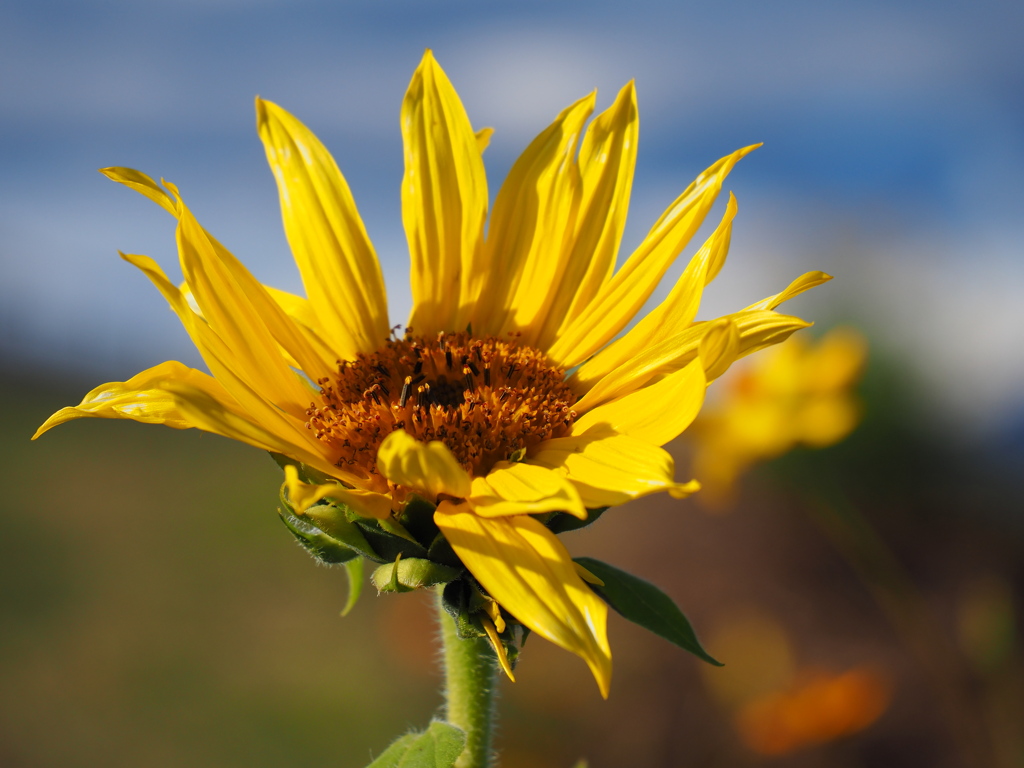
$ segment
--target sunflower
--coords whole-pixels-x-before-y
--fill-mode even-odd
[[[276,104],[256,99],[257,127],[279,189],[284,228],[305,288],[305,298],[265,286],[197,222],[174,186],[127,168],[104,168],[102,173],[152,199],[177,219],[176,240],[185,282],[179,287],[147,256],[120,254],[144,273],[169,303],[200,351],[210,374],[171,361],[91,391],[79,405],[55,412],[36,433],[81,417],[124,418],[216,433],[285,457],[284,498],[300,516],[332,504],[395,535],[415,539],[402,523],[405,509],[427,502],[435,527],[484,597],[481,623],[507,672],[512,673],[499,636],[513,622],[582,657],[606,697],[611,673],[606,604],[584,581],[600,582],[572,560],[550,524],[555,518],[593,519],[600,510],[660,491],[681,499],[700,486],[675,481],[673,458],[660,447],[684,431],[699,411],[707,385],[739,357],[780,341],[809,323],[774,311],[780,303],[831,278],[820,272],[807,273],[777,294],[715,321],[694,321],[703,290],[724,265],[737,204],[731,194],[722,221],[693,257],[664,302],[623,333],[705,219],[733,166],[756,146],[744,147],[712,164],[672,203],[632,254],[615,270],[637,151],[638,119],[634,85],[626,84],[610,107],[587,124],[596,104],[593,92],[568,107],[523,151],[498,192],[486,227],[489,199],[483,160],[491,129],[474,131],[458,95],[428,50],[408,88],[400,111],[405,160],[400,199],[411,259],[412,312],[406,328],[391,327],[380,266],[346,182],[329,152],[303,124]]]

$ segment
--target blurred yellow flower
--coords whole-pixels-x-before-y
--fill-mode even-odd
[[[718,400],[708,405],[688,433],[694,445],[693,471],[703,486],[702,501],[713,504],[727,500],[734,484],[742,473],[755,463],[780,456],[797,446],[820,448],[839,442],[855,428],[861,417],[861,404],[854,391],[865,363],[867,348],[865,339],[852,328],[836,328],[815,343],[798,336],[756,358],[741,371],[737,370],[723,383]]]
[[[411,254],[412,311],[405,333],[393,336],[381,270],[346,182],[328,151],[300,121],[270,101],[256,101],[258,131],[279,188],[285,231],[305,287],[305,298],[264,286],[196,221],[174,186],[122,167],[102,171],[153,200],[174,216],[184,284],[177,287],[150,257],[122,254],[154,283],[184,324],[213,375],[171,361],[91,391],[79,405],[56,412],[37,432],[80,417],[125,418],[217,433],[293,459],[310,471],[287,470],[286,491],[298,513],[326,497],[343,503],[360,515],[392,523],[411,493],[436,504],[435,521],[462,562],[495,601],[527,628],[585,659],[606,696],[612,671],[604,602],[586,585],[559,539],[534,515],[562,511],[578,516],[662,490],[680,498],[698,489],[697,483],[676,483],[672,457],[660,447],[689,426],[702,404],[706,385],[739,357],[783,340],[807,322],[775,311],[780,303],[831,278],[820,272],[807,273],[781,292],[711,323],[694,321],[703,289],[724,266],[736,204],[732,196],[723,218],[661,305],[619,337],[704,220],[734,164],[756,147],[740,149],[711,165],[673,202],[618,270],[614,268],[627,210],[637,148],[638,121],[634,85],[626,84],[610,107],[585,126],[596,104],[593,93],[569,106],[523,151],[495,198],[485,233],[489,200],[482,156],[492,131],[474,131],[453,86],[428,50],[413,77],[400,110],[405,156],[401,211]],[[505,622],[496,608],[485,625],[492,640]]]

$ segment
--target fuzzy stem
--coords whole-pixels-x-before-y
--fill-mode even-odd
[[[495,697],[496,667],[490,647],[485,638],[462,639],[458,636],[454,621],[442,607],[439,591],[438,596],[439,621],[444,648],[446,721],[466,732],[467,743],[454,768],[487,768],[492,765],[492,739],[495,716]]]

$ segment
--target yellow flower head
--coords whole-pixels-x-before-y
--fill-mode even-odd
[[[305,298],[263,286],[195,220],[176,189],[127,168],[108,168],[102,172],[157,202],[177,219],[177,243],[185,282],[180,288],[148,257],[122,254],[157,286],[192,337],[212,376],[172,361],[90,392],[79,406],[59,410],[36,433],[78,417],[122,418],[205,430],[258,446],[304,466],[287,472],[285,493],[298,513],[328,498],[401,534],[400,515],[413,498],[436,506],[432,521],[490,600],[485,628],[493,641],[508,617],[586,660],[606,696],[612,671],[604,603],[587,584],[547,522],[553,513],[586,518],[589,512],[663,490],[682,498],[698,485],[675,482],[672,457],[660,447],[686,429],[699,411],[707,384],[740,356],[778,342],[809,323],[774,311],[780,303],[830,278],[821,272],[807,273],[781,292],[711,323],[694,321],[702,291],[724,266],[736,204],[731,194],[725,215],[661,305],[619,337],[702,223],[736,162],[756,147],[745,147],[715,162],[671,204],[632,254],[615,270],[636,158],[638,123],[634,84],[626,84],[610,107],[588,123],[596,98],[592,93],[566,108],[522,153],[498,192],[486,227],[489,197],[482,156],[491,130],[474,131],[455,90],[429,50],[413,76],[400,111],[406,166],[401,189],[403,220],[410,248],[413,308],[405,333],[393,335],[380,267],[348,187],[330,153],[302,123],[275,104],[257,99],[257,126],[279,189],[285,231],[305,287]]]
[[[704,486],[703,501],[713,503],[724,501],[740,475],[754,463],[780,456],[798,446],[821,448],[840,442],[854,429],[860,419],[861,405],[854,391],[865,363],[867,348],[865,338],[851,328],[836,328],[814,343],[795,337],[764,354],[727,380],[721,398],[701,414],[690,434],[695,442],[694,472]]]

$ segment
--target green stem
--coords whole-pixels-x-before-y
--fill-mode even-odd
[[[462,639],[457,634],[454,621],[442,607],[439,591],[438,596],[439,619],[444,648],[446,721],[466,732],[467,743],[454,768],[487,768],[492,765],[492,739],[495,716],[495,697],[496,667],[491,649],[485,638]]]

